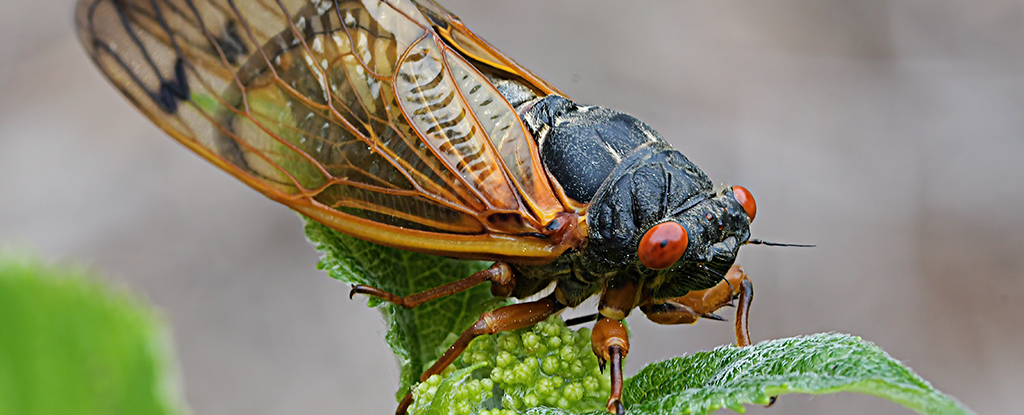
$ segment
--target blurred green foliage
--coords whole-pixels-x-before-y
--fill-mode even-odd
[[[78,268],[47,265],[33,256],[0,249],[0,415],[187,414],[174,370],[170,336],[161,319],[146,305],[121,292],[116,292]]]

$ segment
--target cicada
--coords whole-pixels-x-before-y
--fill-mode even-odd
[[[456,16],[430,0],[148,0],[79,0],[76,15],[79,38],[97,66],[134,106],[180,143],[264,195],[338,231],[385,246],[440,256],[495,261],[492,267],[443,286],[404,297],[372,287],[356,286],[351,290],[410,308],[489,281],[494,295],[528,298],[553,285],[551,294],[484,313],[423,376],[422,380],[445,369],[475,337],[529,326],[599,295],[592,347],[603,366],[609,362],[612,389],[607,406],[612,413],[623,413],[621,361],[630,348],[622,320],[636,307],[657,324],[689,324],[738,299],[735,333],[739,346],[750,344],[745,319],[753,293],[750,280],[734,262],[739,248],[750,241],[749,226],[757,211],[753,196],[741,186],[716,188],[701,170],[642,121],[613,109],[579,104],[475,35]],[[397,412],[403,413],[412,400],[406,395]]]

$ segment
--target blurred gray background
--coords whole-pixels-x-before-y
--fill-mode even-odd
[[[752,235],[774,241],[819,244],[815,249],[745,247],[739,257],[757,286],[750,327],[755,341],[825,331],[851,332],[876,343],[979,413],[1022,413],[1019,390],[1024,381],[1023,329],[1024,155],[1024,1],[684,1],[443,1],[480,35],[581,102],[620,108],[648,122],[719,183],[742,184],[755,194],[760,209]],[[348,300],[348,288],[314,269],[318,256],[304,239],[300,219],[180,147],[133,110],[92,66],[72,35],[72,1],[5,0],[0,22],[0,242],[29,247],[55,260],[89,264],[116,283],[156,303],[173,326],[188,402],[197,414],[387,414],[394,410],[397,368],[384,343],[382,318],[361,299]],[[631,374],[648,362],[732,342],[730,323],[703,322],[691,327],[656,327],[637,313],[630,320],[635,334],[627,371]],[[866,395],[786,396],[771,409],[751,408],[751,414],[805,414],[910,413],[894,404]]]

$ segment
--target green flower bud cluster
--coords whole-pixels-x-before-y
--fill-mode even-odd
[[[513,415],[535,406],[546,406],[585,411],[603,408],[610,390],[610,380],[607,373],[602,374],[590,346],[590,329],[570,330],[559,316],[553,316],[529,328],[476,338],[457,361],[442,374],[433,376],[414,389],[415,404],[410,408],[409,415],[424,415],[434,413],[427,408],[436,406],[443,401],[448,413],[467,415],[477,413],[481,415]]]
[[[494,383],[488,378],[477,379],[473,377],[473,372],[484,367],[484,364],[478,364],[456,370],[452,367],[447,368],[441,375],[434,375],[418,385],[413,390],[414,403],[407,413],[411,415],[443,414],[464,415],[471,415],[479,412],[483,402],[492,398],[494,390]]]

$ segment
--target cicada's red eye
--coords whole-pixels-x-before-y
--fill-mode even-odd
[[[739,186],[733,186],[732,189],[735,197],[747,214],[751,222],[754,220],[757,210],[756,203],[751,193],[746,188]]]
[[[668,221],[658,224],[651,228],[645,233],[638,246],[638,254],[641,261],[646,267],[657,270],[668,268],[681,258],[688,245],[688,236],[685,229],[677,222]]]

